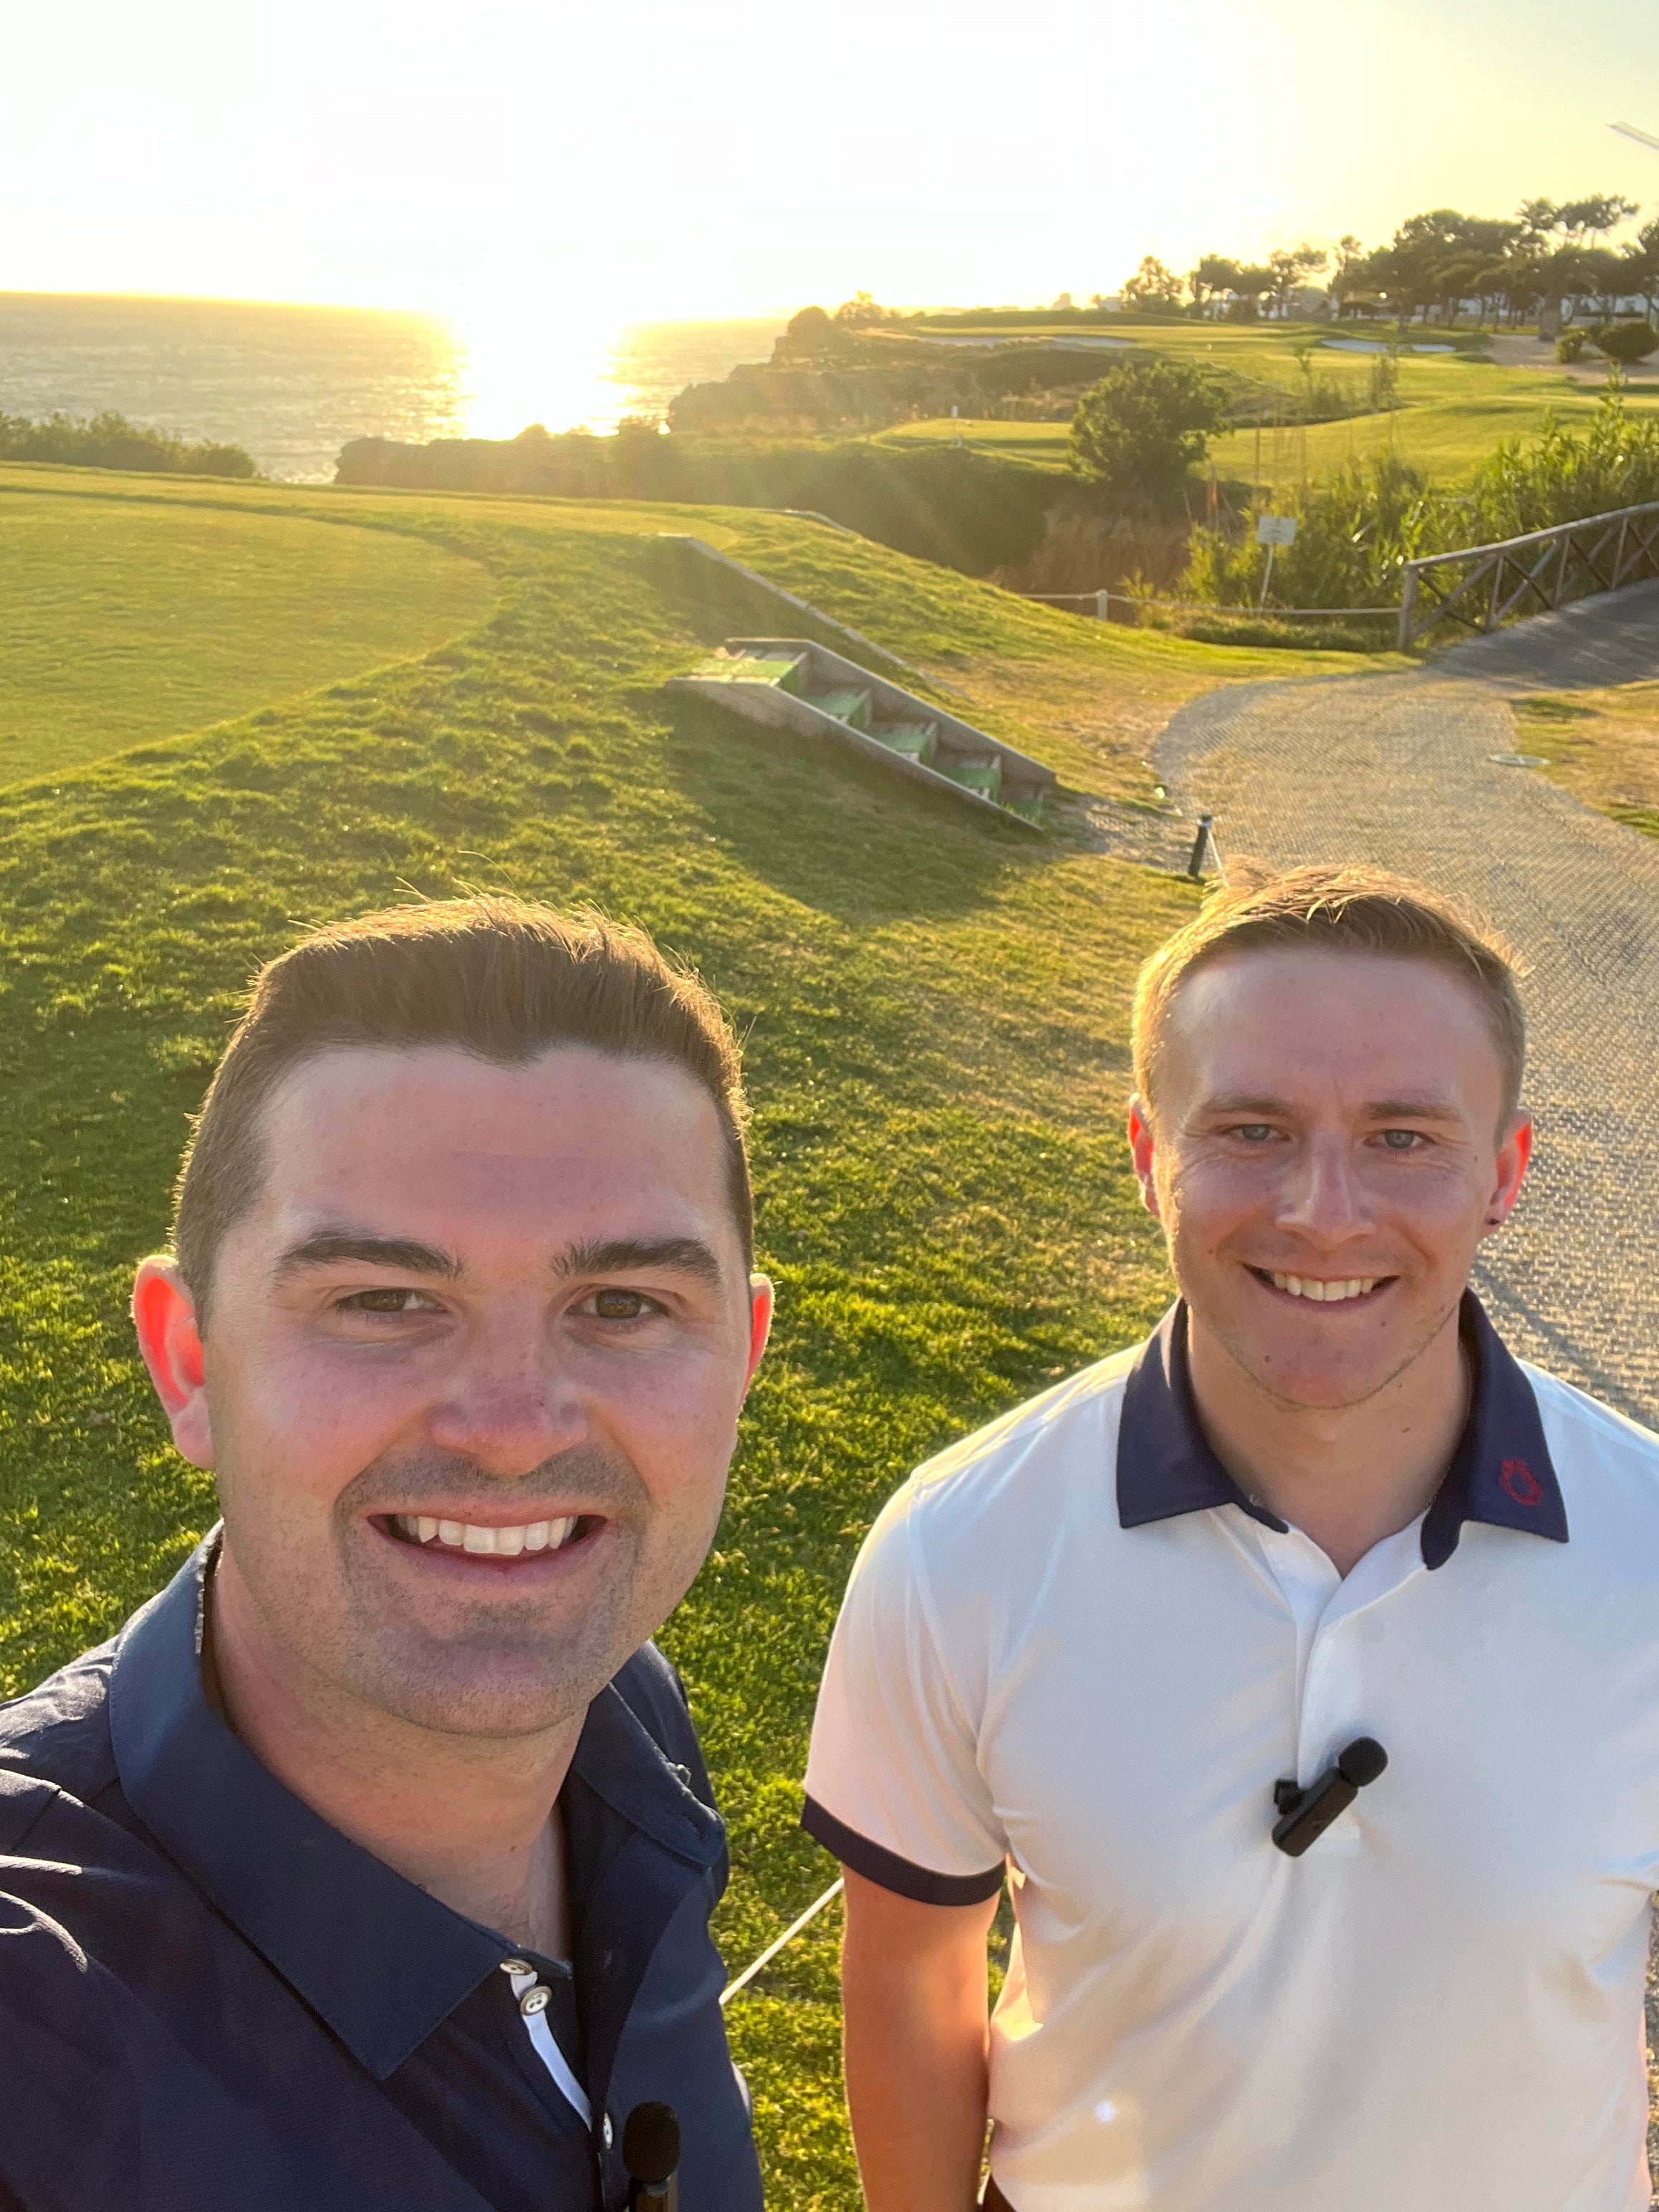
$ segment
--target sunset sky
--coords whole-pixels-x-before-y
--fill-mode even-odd
[[[114,290],[294,299],[428,308],[478,319],[578,315],[587,322],[772,312],[866,289],[896,302],[1034,301],[1112,289],[1149,250],[1182,270],[1208,248],[1244,256],[1352,229],[1372,244],[1415,208],[1449,204],[1504,213],[1524,194],[1616,190],[1659,209],[1659,157],[1610,133],[1616,118],[1659,131],[1659,9],[1598,0],[1240,0],[945,6],[935,1],[635,0],[627,7],[483,0],[83,0],[71,10],[11,11],[0,95],[0,289]]]

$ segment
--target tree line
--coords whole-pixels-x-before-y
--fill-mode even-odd
[[[1367,251],[1354,235],[1342,237],[1333,253],[1307,245],[1273,252],[1260,265],[1209,252],[1182,278],[1150,254],[1121,289],[1125,307],[1242,321],[1291,314],[1313,276],[1329,270],[1324,297],[1336,315],[1377,314],[1404,321],[1450,319],[1471,302],[1482,321],[1513,327],[1550,309],[1569,320],[1588,313],[1610,319],[1620,300],[1639,296],[1650,316],[1659,312],[1659,216],[1647,222],[1633,238],[1609,246],[1607,235],[1638,212],[1635,204],[1616,194],[1599,194],[1559,204],[1546,198],[1528,199],[1511,218],[1480,217],[1443,208],[1411,216],[1387,244]]]

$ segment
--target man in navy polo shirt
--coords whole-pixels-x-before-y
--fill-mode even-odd
[[[213,1084],[179,1182],[173,1255],[141,1267],[133,1303],[140,1344],[181,1453],[216,1474],[224,1521],[121,1633],[0,1713],[0,2205],[47,2212],[615,2212],[629,2201],[628,2121],[652,2105],[678,2117],[682,2212],[758,2212],[762,2197],[744,2089],[727,2056],[708,1915],[726,1879],[725,1839],[678,1678],[647,1640],[689,1589],[713,1540],[742,1401],[766,1340],[770,1287],[752,1273],[750,1211],[736,1048],[714,1001],[639,937],[510,902],[470,901],[387,914],[318,933],[265,969]]]
[[[1475,1252],[1515,1205],[1528,1154],[1520,1002],[1503,951],[1430,893],[1369,872],[1311,869],[1225,889],[1147,965],[1136,999],[1132,1152],[1147,1203],[1164,1225],[1181,1298],[1148,1343],[1090,1370],[924,1467],[881,1513],[855,1568],[832,1645],[811,1745],[805,1824],[845,1864],[847,2088],[870,2212],[968,2212],[991,2121],[988,2207],[1049,2212],[1636,2212],[1648,2204],[1642,1996],[1659,1849],[1659,1440],[1509,1355],[1467,1286]],[[985,1941],[1006,1875],[1018,1926],[1007,1978],[988,2028]]]

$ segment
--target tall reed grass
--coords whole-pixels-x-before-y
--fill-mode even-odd
[[[1295,544],[1275,552],[1267,606],[1359,609],[1397,600],[1403,564],[1411,559],[1497,541],[1659,498],[1659,419],[1627,414],[1620,380],[1615,380],[1583,433],[1570,431],[1552,416],[1535,437],[1504,441],[1460,490],[1438,490],[1423,471],[1391,453],[1346,463],[1330,477],[1250,504],[1238,529],[1195,527],[1188,564],[1173,596],[1221,607],[1255,606],[1261,600],[1267,550],[1255,542],[1255,522],[1267,513],[1294,515],[1299,523]]]

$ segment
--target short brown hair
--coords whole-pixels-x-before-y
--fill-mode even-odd
[[[744,1136],[746,1115],[737,1044],[717,1002],[696,976],[669,963],[645,933],[591,916],[574,918],[515,898],[482,896],[394,908],[320,928],[262,969],[198,1116],[176,1186],[172,1248],[205,1328],[216,1250],[230,1226],[256,1200],[262,1172],[260,1111],[279,1081],[295,1066],[331,1048],[377,1048],[395,1050],[447,1044],[496,1065],[523,1064],[560,1045],[584,1046],[617,1057],[667,1060],[685,1068],[712,1097],[724,1137],[727,1190],[748,1267],[753,1261],[752,1202]]]
[[[1505,1123],[1518,1107],[1525,1058],[1525,1026],[1514,957],[1501,939],[1448,900],[1420,884],[1368,866],[1308,866],[1279,873],[1235,862],[1229,880],[1209,896],[1194,919],[1163,945],[1141,969],[1135,994],[1132,1036],[1136,1090],[1149,1104],[1173,999],[1188,976],[1225,955],[1269,946],[1315,946],[1345,952],[1379,954],[1431,963],[1464,980],[1481,1002],[1504,1071]]]

